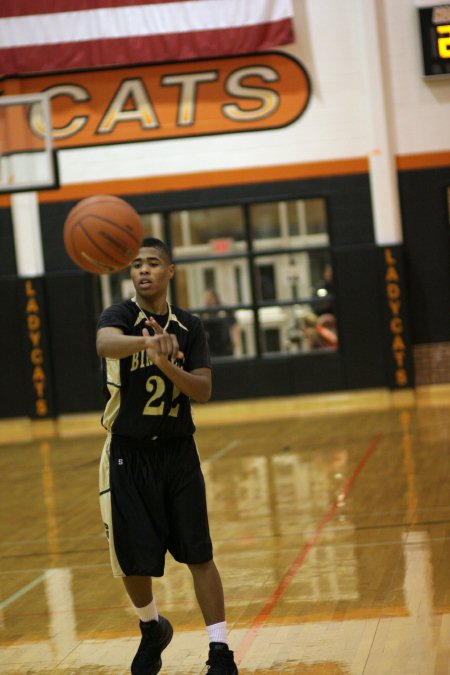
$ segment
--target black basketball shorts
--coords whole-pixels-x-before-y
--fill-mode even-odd
[[[212,545],[209,531],[204,480],[195,443],[193,437],[149,440],[144,441],[108,434],[103,450],[100,465],[100,508],[109,543],[111,563],[114,576],[138,575],[159,577],[164,575],[165,554],[168,550],[176,560],[182,563],[195,564],[207,562],[212,559]]]

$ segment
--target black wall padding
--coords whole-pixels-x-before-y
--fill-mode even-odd
[[[24,394],[24,398],[28,398],[28,407],[27,414],[34,419],[53,418],[56,414],[56,409],[53,388],[53,376],[51,346],[48,325],[48,306],[46,298],[44,276],[29,276],[17,279],[17,291],[18,295],[17,310],[19,314],[22,331],[23,359],[25,367],[27,385]]]
[[[341,369],[341,358],[337,352],[328,351],[310,353],[296,358],[284,355],[271,355],[260,360],[250,359],[243,359],[236,363],[214,362],[213,367],[213,387],[212,400],[235,400],[273,396],[289,396],[301,393],[314,393],[344,389],[345,385]]]
[[[0,333],[0,418],[28,416],[29,410],[29,382],[26,368],[28,356],[26,352],[23,338],[24,328],[22,324],[22,315],[18,308],[19,297],[18,282],[17,278],[0,278],[0,310],[2,318]]]
[[[11,215],[10,209],[0,209],[0,276],[16,275],[16,263],[15,248]]]
[[[64,223],[67,216],[71,209],[76,203],[74,200],[69,202],[46,203],[40,204],[41,231],[42,235],[45,270],[50,274],[57,272],[71,271],[75,273],[79,270],[69,257],[64,246],[63,235]]]
[[[81,272],[55,274],[46,275],[47,315],[50,337],[54,378],[54,391],[58,415],[72,413],[101,410],[104,404],[101,389],[101,378],[100,363],[95,350],[96,323],[100,310],[98,278]]]
[[[263,396],[280,396],[301,393],[383,386],[387,384],[382,341],[383,327],[379,289],[382,282],[377,271],[368,174],[359,174],[217,188],[124,196],[139,212],[169,211],[218,205],[255,203],[263,201],[315,198],[322,197],[326,199],[329,218],[331,252],[335,268],[336,298],[341,347],[339,353],[331,353],[266,356],[260,359],[244,359],[230,363],[215,363],[213,399],[222,400]],[[63,223],[74,202],[60,203],[49,202],[40,206],[46,270],[51,287],[49,294],[53,357],[56,376],[55,389],[60,412],[78,411],[82,405],[98,409],[104,406],[100,397],[99,374],[94,348],[95,324],[99,311],[89,299],[98,280],[77,272],[64,250],[62,235]],[[76,304],[68,336],[67,314],[69,305]],[[71,361],[68,361],[66,340],[70,340]],[[65,339],[58,337],[58,330],[65,330]]]
[[[411,335],[413,344],[421,344],[450,341],[450,235],[447,190],[450,186],[450,168],[424,170],[404,171],[399,174],[399,182],[405,244],[404,245],[407,286],[409,302]]]
[[[346,388],[352,389],[382,386],[386,386],[386,365],[384,357],[383,324],[380,286],[383,281],[380,277],[378,262],[378,253],[375,246],[342,247],[334,251],[334,264],[338,305],[337,313],[340,349],[343,357],[343,369],[345,374]]]

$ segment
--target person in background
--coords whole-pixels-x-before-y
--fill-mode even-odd
[[[319,300],[319,302],[315,302],[313,306],[314,313],[318,316],[325,314],[335,314],[335,306],[333,294],[333,270],[331,264],[328,263],[324,266],[322,278],[315,286],[313,290],[313,298]]]
[[[167,287],[175,272],[168,248],[158,239],[146,238],[131,265],[131,278],[136,293],[134,298],[110,306],[100,315],[97,334],[97,351],[103,360],[107,401],[102,420],[107,432],[100,465],[100,507],[109,545],[113,575],[121,578],[138,615],[142,638],[131,666],[132,675],[156,675],[162,667],[161,654],[171,641],[173,630],[169,620],[159,614],[153,594],[152,577],[163,577],[166,552],[170,552],[176,561],[187,565],[192,575],[196,597],[204,618],[209,644],[208,675],[239,675],[228,643],[222,582],[214,561],[209,529],[204,479],[194,438],[195,428],[191,413],[190,399],[206,404],[211,395],[211,365],[204,329],[199,318],[167,303]]]
[[[218,294],[214,289],[206,289],[204,296],[204,302],[205,306],[217,309],[217,311],[204,311],[200,315],[206,331],[210,352],[212,356],[229,356],[239,352],[240,344],[240,335],[239,326],[232,311],[220,309],[222,304]]]
[[[302,318],[302,330],[307,350],[324,349],[338,349],[338,340],[335,315],[329,313],[318,316],[311,311]]]

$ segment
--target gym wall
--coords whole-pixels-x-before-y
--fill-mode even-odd
[[[448,312],[450,289],[448,200],[450,155],[448,137],[449,99],[448,81],[423,79],[415,0],[379,3],[378,26],[383,46],[384,91],[394,171],[397,171],[404,242],[398,239],[380,243],[377,239],[372,165],[380,155],[369,121],[371,83],[364,69],[364,28],[360,3],[350,0],[307,0],[295,4],[296,43],[266,56],[271,67],[284,62],[299,74],[287,82],[292,93],[309,81],[309,98],[300,115],[282,127],[253,130],[196,136],[195,122],[182,137],[176,126],[177,106],[170,111],[175,138],[157,139],[139,126],[139,108],[132,132],[142,132],[138,139],[116,142],[114,132],[122,129],[119,115],[109,135],[99,134],[89,147],[56,143],[61,188],[38,192],[45,270],[42,282],[37,284],[45,305],[39,306],[46,329],[50,406],[55,415],[102,408],[98,359],[95,354],[95,322],[101,307],[100,280],[76,270],[63,249],[61,232],[65,216],[76,201],[90,194],[107,192],[123,196],[142,213],[245,203],[251,200],[325,197],[329,216],[330,250],[333,262],[340,346],[337,352],[268,356],[263,359],[237,360],[234,366],[216,362],[214,397],[223,399],[373,387],[411,387],[420,384],[450,381],[450,321]],[[5,317],[0,350],[2,417],[35,414],[36,399],[29,395],[30,337],[23,333],[26,318],[20,312],[24,284],[17,277],[9,196],[0,196],[0,297]],[[111,101],[98,99],[88,72],[13,79],[10,83],[14,92],[39,90],[64,83],[89,89],[92,106],[99,105],[104,115]],[[114,80],[115,91],[128,81],[142,82],[157,111],[160,101],[153,71],[144,65],[124,74],[120,68],[102,73]],[[203,70],[229,68],[230,59],[192,65]],[[76,101],[55,123],[60,130],[79,110]],[[393,307],[389,293],[401,294],[401,316],[392,315]],[[232,67],[255,66],[255,55],[250,55]],[[207,96],[206,84],[198,95]],[[98,108],[86,111],[98,116]]]

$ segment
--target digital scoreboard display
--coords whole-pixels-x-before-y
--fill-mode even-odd
[[[437,4],[424,7],[418,7],[422,47],[423,67],[423,72],[425,77],[435,77],[450,76],[450,4]]]

